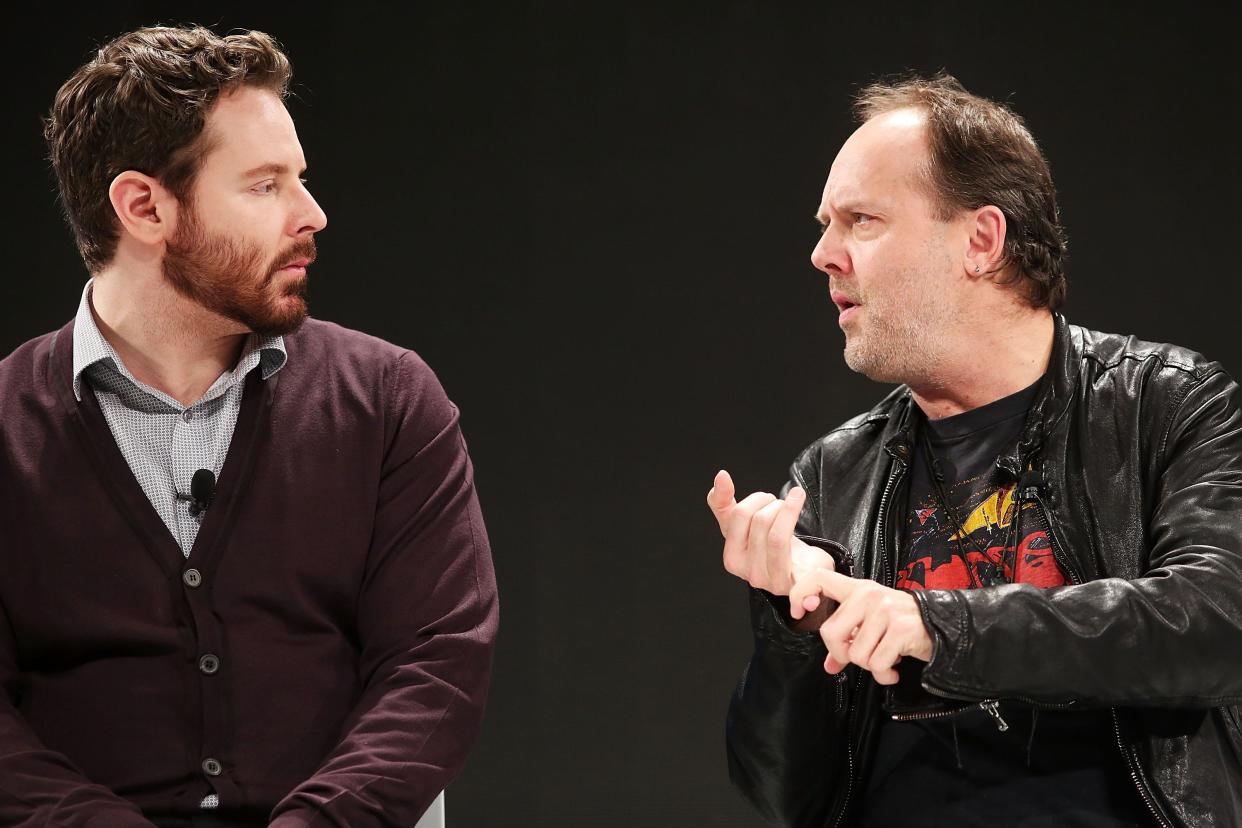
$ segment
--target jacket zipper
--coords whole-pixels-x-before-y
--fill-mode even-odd
[[[889,501],[898,481],[905,469],[905,460],[898,459],[887,483],[880,502],[877,518],[877,529],[879,536],[877,547],[880,559],[883,582],[887,586],[890,579],[886,546],[889,510]],[[854,761],[852,742],[857,725],[858,705],[854,704],[846,732],[847,784],[841,807],[833,823],[834,828],[839,828],[849,805],[854,783]],[[854,689],[855,698],[860,697],[863,673],[859,670]]]
[[[1126,745],[1121,732],[1119,714],[1115,706],[1110,711],[1112,718],[1116,744],[1121,755],[1125,758],[1130,777],[1140,797],[1161,828],[1174,828],[1155,801],[1143,772],[1136,752],[1133,748]],[[1062,553],[1052,530],[1051,523],[1035,488],[1031,487],[1023,491],[1017,507],[1028,497],[1038,505],[1038,516],[1044,526],[1054,558],[1070,576],[1075,585],[1083,583],[1080,573]],[[1019,512],[1015,511],[1015,518]]]
[[[1159,809],[1150,792],[1137,757],[1133,749],[1127,749],[1123,741],[1117,708],[1111,708],[1113,726],[1117,744],[1126,760],[1128,770],[1131,778],[1142,799],[1161,828],[1174,828]]]
[[[988,699],[951,710],[932,711],[919,713],[894,714],[890,717],[894,721],[903,722],[924,721],[951,718],[973,708],[980,709],[991,717],[999,732],[1005,732],[1009,730],[1009,725],[999,712],[999,699]]]
[[[1054,558],[1064,571],[1068,573],[1073,584],[1078,585],[1084,582],[1081,574],[1073,563],[1065,557],[1055,539],[1046,511],[1035,487],[1028,487],[1019,494],[1017,503],[1015,503],[1014,520],[1018,519],[1022,505],[1029,500],[1037,505],[1038,509],[1037,516],[1043,526],[1048,537]]]
[[[1001,715],[999,709],[999,699],[986,699],[953,710],[931,711],[919,713],[904,713],[892,714],[891,718],[895,721],[919,721],[953,717],[973,707],[978,707],[991,716],[999,731],[1004,732],[1009,729],[1009,725]],[[1039,710],[1063,710],[1073,706],[1075,701],[1071,701],[1060,703],[1053,703],[1037,701],[1026,697],[1010,697],[1014,700]]]
[[[853,787],[854,772],[854,758],[852,748],[853,734],[857,726],[858,707],[856,703],[851,710],[845,735],[847,767],[846,788],[841,807],[833,824],[834,828],[838,828],[848,808]],[[859,696],[863,679],[860,671],[854,683],[854,689],[855,699]]]

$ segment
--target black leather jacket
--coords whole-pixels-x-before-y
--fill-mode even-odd
[[[1158,826],[1242,826],[1242,554],[1242,393],[1222,367],[1184,349],[1069,326],[1058,314],[1052,360],[1015,451],[997,464],[1019,481],[1017,497],[1042,504],[1056,558],[1075,583],[1047,590],[1019,584],[976,590],[914,592],[933,640],[933,656],[923,673],[924,688],[946,698],[979,701],[1008,697],[1070,709],[1111,708],[1116,741],[1137,791]],[[845,826],[874,743],[880,693],[870,675],[853,666],[834,678],[823,671],[824,648],[817,635],[792,633],[785,624],[783,599],[751,591],[755,652],[730,705],[727,731],[730,777],[767,817],[792,826]],[[798,534],[828,540],[854,575],[892,584],[898,519],[904,501],[914,404],[908,390],[900,387],[871,411],[837,428],[806,450],[792,466],[791,480],[809,492]]]

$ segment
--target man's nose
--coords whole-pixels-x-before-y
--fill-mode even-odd
[[[307,232],[314,233],[322,230],[326,227],[327,221],[326,214],[311,194],[303,186],[302,191],[302,201],[295,215],[293,223],[295,235],[299,235]]]
[[[816,269],[830,274],[849,272],[849,256],[833,227],[829,226],[823,232],[814,247],[811,254],[811,262]]]

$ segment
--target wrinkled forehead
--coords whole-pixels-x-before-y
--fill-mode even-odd
[[[823,206],[841,209],[844,204],[862,200],[881,200],[889,202],[906,198],[913,194],[924,195],[923,179],[928,155],[925,134],[925,115],[920,109],[906,108],[879,115],[860,126],[843,145],[834,162],[824,189]]]

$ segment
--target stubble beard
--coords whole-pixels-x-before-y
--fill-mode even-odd
[[[936,383],[945,360],[943,349],[948,327],[959,313],[942,291],[926,289],[930,282],[926,273],[907,271],[887,294],[893,298],[869,300],[864,296],[859,318],[854,323],[854,330],[846,335],[844,358],[848,367],[874,381],[922,386]]]
[[[180,294],[208,311],[233,321],[262,336],[275,336],[294,333],[309,315],[306,300],[307,278],[303,275],[278,288],[274,284],[277,270],[291,261],[302,259],[314,260],[316,256],[315,242],[310,236],[266,261],[259,246],[208,233],[202,226],[192,207],[187,205],[180,226],[167,245],[162,265],[164,278]]]
[[[909,383],[913,378],[925,376],[933,370],[935,359],[928,330],[916,319],[885,320],[869,319],[867,329],[848,336],[844,352],[845,361],[848,367],[874,381],[889,383]]]

